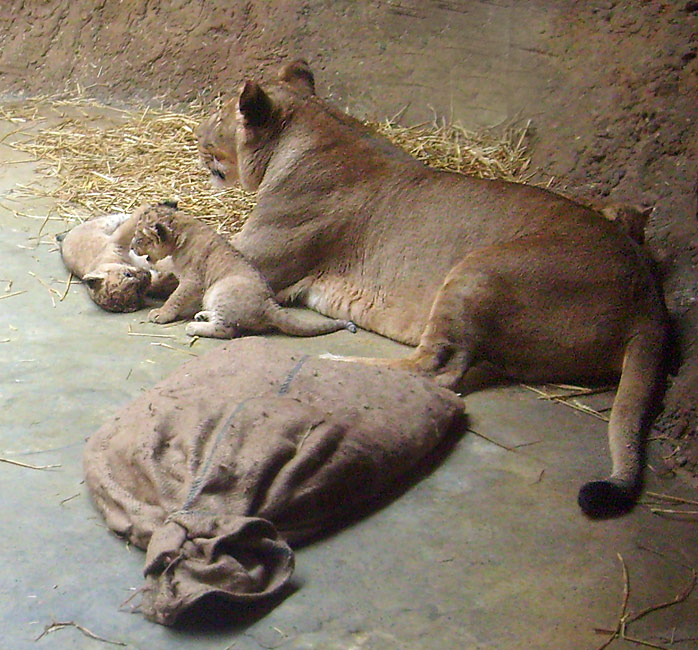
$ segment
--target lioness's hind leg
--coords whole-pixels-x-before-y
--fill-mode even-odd
[[[497,280],[493,275],[474,268],[472,262],[467,260],[453,267],[438,291],[432,306],[428,321],[417,348],[406,358],[397,359],[324,356],[338,360],[384,366],[427,375],[443,387],[455,388],[470,368],[479,360],[479,353],[496,293]]]
[[[432,376],[435,381],[444,387],[453,388],[459,383],[465,374],[479,359],[479,351],[486,336],[490,314],[499,295],[498,279],[490,273],[474,268],[471,260],[466,259],[451,269],[435,298],[428,321],[417,348],[409,358],[404,360],[403,367],[411,366],[414,370]]]

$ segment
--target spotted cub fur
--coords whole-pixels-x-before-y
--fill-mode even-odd
[[[130,252],[129,248],[135,227],[135,220],[130,214],[118,213],[94,217],[57,236],[62,258],[69,271],[84,283],[91,298],[99,307],[111,312],[133,312],[143,307],[147,297],[166,297],[176,287],[176,279],[170,274],[156,270],[143,259],[138,258]]]

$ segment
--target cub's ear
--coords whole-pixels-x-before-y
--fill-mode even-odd
[[[97,290],[101,285],[103,281],[106,276],[102,273],[94,273],[94,272],[85,275],[81,280],[92,290]]]
[[[279,72],[278,79],[283,82],[287,83],[292,86],[297,90],[311,94],[315,94],[315,87],[314,76],[309,66],[308,62],[304,59],[297,59],[283,66]]]
[[[154,226],[153,230],[157,238],[161,243],[165,243],[168,239],[170,235],[170,230],[167,225],[161,222],[157,222]]]
[[[241,92],[238,103],[238,110],[246,126],[255,127],[259,127],[264,126],[271,116],[272,112],[272,103],[269,97],[257,83],[253,81],[246,81]]]

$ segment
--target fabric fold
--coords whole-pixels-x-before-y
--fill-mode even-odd
[[[246,603],[274,595],[286,584],[294,569],[294,555],[288,544],[281,539],[271,522],[253,517],[201,517],[194,513],[176,513],[162,526],[154,531],[147,548],[144,575],[146,580],[139,609],[148,619],[167,625],[173,624],[181,613],[205,597],[216,596],[231,602]]]

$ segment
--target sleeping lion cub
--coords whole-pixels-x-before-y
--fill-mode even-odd
[[[143,259],[139,259],[130,253],[129,247],[135,228],[135,220],[130,214],[118,213],[91,218],[57,237],[63,262],[69,271],[84,283],[92,300],[101,308],[114,312],[131,312],[140,309],[144,304],[147,297],[166,297],[176,287],[176,280],[171,274],[160,272],[153,268]]]
[[[313,336],[345,329],[355,332],[357,327],[349,321],[329,319],[313,324],[305,323],[292,311],[279,305],[264,277],[213,228],[167,204],[145,205],[136,212],[137,221],[131,249],[138,255],[144,255],[151,264],[168,256],[172,258],[174,273],[179,280],[179,285],[161,308],[150,310],[149,321],[165,323],[194,314],[194,322],[188,323],[185,330],[188,335],[219,338],[233,338],[245,332],[260,332],[275,329],[292,336]]]

